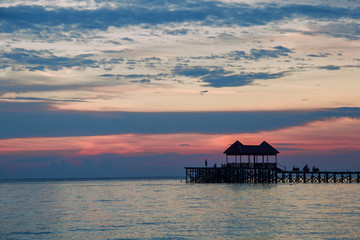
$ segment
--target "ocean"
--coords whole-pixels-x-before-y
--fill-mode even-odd
[[[360,184],[267,184],[186,184],[179,179],[89,179],[87,180],[12,180],[0,182],[0,239],[201,239],[360,239]]]

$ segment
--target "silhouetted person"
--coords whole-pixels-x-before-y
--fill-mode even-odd
[[[209,166],[208,165],[207,159],[205,159],[205,167]]]
[[[213,167],[216,168],[217,166],[216,162]]]
[[[293,169],[291,170],[295,171],[299,171],[299,168],[298,168],[294,166],[293,165]]]
[[[303,172],[307,172],[306,173],[310,171],[310,170],[307,164],[303,167]]]
[[[312,169],[313,172],[319,172],[319,168],[316,168],[315,165]]]

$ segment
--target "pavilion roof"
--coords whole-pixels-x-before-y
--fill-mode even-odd
[[[279,151],[277,150],[264,140],[260,145],[244,145],[240,142],[238,140],[230,146],[225,152],[224,150],[224,154],[229,155],[275,155],[279,153]]]

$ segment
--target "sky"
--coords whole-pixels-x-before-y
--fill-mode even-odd
[[[294,166],[302,168],[305,164],[318,167],[322,170],[360,170],[360,2],[356,0],[312,0],[296,1],[273,0],[269,1],[251,0],[240,1],[230,0],[207,1],[203,0],[128,0],[121,1],[87,0],[2,0],[0,4],[0,178],[128,177],[151,176],[185,176],[184,166],[203,166],[206,158],[211,165],[225,163],[224,151],[237,139],[244,144],[256,145],[265,140],[280,151],[278,162],[290,169]]]

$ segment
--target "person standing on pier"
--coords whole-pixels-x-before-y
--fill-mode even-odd
[[[205,167],[207,167],[208,163],[207,164],[207,159],[205,159]]]

